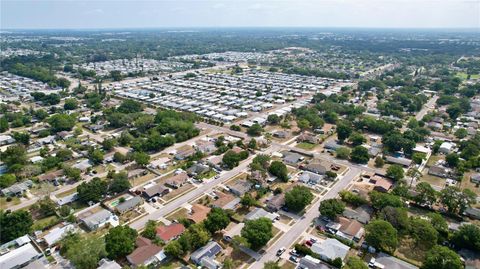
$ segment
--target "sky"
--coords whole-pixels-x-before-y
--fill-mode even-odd
[[[480,0],[256,0],[125,0],[116,1],[112,0],[96,1],[92,0],[0,0],[0,29],[88,29],[111,28],[159,28],[180,27],[184,28],[203,27],[347,27],[370,28],[467,28],[480,29]]]

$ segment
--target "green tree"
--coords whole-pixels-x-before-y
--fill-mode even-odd
[[[127,99],[122,102],[122,104],[118,107],[117,111],[121,113],[127,113],[125,114],[132,113],[137,113],[142,111],[143,109],[143,108],[142,104],[134,100],[128,99]]]
[[[63,168],[65,176],[70,179],[75,181],[79,181],[81,178],[81,170],[77,168],[71,167],[67,165],[63,165]]]
[[[310,189],[304,186],[294,186],[291,190],[285,193],[285,204],[288,209],[295,212],[299,212],[303,210],[307,205],[311,203],[313,199],[313,195],[310,190]]]
[[[369,193],[369,194],[372,205],[375,209],[380,210],[387,206],[396,207],[401,207],[403,206],[403,202],[400,197],[393,194],[387,193],[382,193],[377,191],[373,191]]]
[[[164,251],[165,249],[165,254],[169,256],[176,257],[178,258],[183,256],[184,255],[184,251],[181,244],[176,240],[170,242],[165,246]]]
[[[128,174],[125,172],[121,172],[113,175],[113,178],[111,183],[110,184],[109,188],[109,192],[114,193],[120,193],[127,190],[131,188],[131,185],[128,179]]]
[[[283,162],[279,161],[273,161],[268,169],[268,170],[271,174],[275,176],[280,180],[284,182],[287,182],[288,180],[288,170],[286,166]]]
[[[107,192],[108,188],[108,184],[104,181],[99,178],[95,178],[88,182],[84,182],[77,187],[78,197],[79,201],[86,203],[90,202],[91,201],[95,203],[100,201],[102,198]]]
[[[353,162],[358,163],[364,164],[368,163],[369,159],[369,156],[368,151],[365,147],[361,146],[357,146],[355,147],[354,147],[350,155],[350,158]]]
[[[357,146],[361,145],[366,142],[366,139],[362,134],[355,132],[349,136],[349,140],[352,144],[353,146]]]
[[[38,201],[39,211],[40,214],[45,217],[54,215],[56,212],[55,213],[56,207],[56,203],[52,201],[49,197],[46,197]]]
[[[244,207],[248,208],[252,206],[256,205],[257,202],[256,201],[251,195],[250,193],[245,193],[241,198],[240,202]]]
[[[454,135],[459,139],[463,139],[464,138],[468,135],[468,131],[464,128],[460,128],[456,131],[455,131]]]
[[[202,224],[193,224],[188,228],[187,232],[182,235],[186,241],[188,241],[190,246],[190,250],[195,250],[203,246],[209,241],[211,237],[209,233]]]
[[[448,224],[444,217],[440,214],[436,212],[430,212],[432,213],[428,213],[427,216],[429,218],[430,222],[440,235],[447,235],[448,231]]]
[[[56,157],[63,161],[66,161],[71,159],[73,155],[73,153],[70,149],[64,148],[60,149],[56,152]]]
[[[380,168],[384,166],[384,161],[382,157],[378,156],[375,159],[375,167]]]
[[[447,208],[448,212],[453,213],[463,213],[465,209],[467,209],[470,205],[474,203],[476,199],[476,194],[470,190],[466,189],[462,191],[456,187],[450,186],[446,186],[440,193],[440,202]]]
[[[348,159],[351,153],[351,150],[349,148],[345,147],[340,147],[336,149],[336,157],[340,159]]]
[[[432,205],[436,202],[437,198],[437,193],[429,183],[425,182],[419,182],[415,188],[417,194],[414,198],[415,202],[419,204],[423,204]]]
[[[53,132],[70,131],[75,126],[76,122],[76,117],[74,114],[70,115],[64,114],[56,114],[54,115],[49,117],[47,121],[50,125]]]
[[[366,263],[358,257],[354,256],[353,256],[349,258],[348,259],[344,268],[345,269],[368,269],[368,267]]]
[[[78,107],[78,103],[76,99],[72,98],[68,98],[70,99],[66,99],[64,103],[64,109],[67,110],[74,110]]]
[[[396,181],[398,181],[404,178],[404,171],[402,167],[398,165],[392,165],[387,168],[387,176],[395,180]]]
[[[28,162],[27,153],[25,147],[21,145],[12,145],[14,146],[9,146],[4,152],[0,152],[0,160],[4,162],[10,170],[14,165],[18,165],[22,166],[26,164]]]
[[[252,249],[256,250],[266,245],[269,240],[274,236],[272,230],[273,226],[271,220],[263,217],[258,219],[246,221],[244,226],[241,231],[241,236],[246,239],[252,248]]]
[[[227,227],[230,222],[230,220],[229,216],[226,211],[220,208],[215,207],[210,211],[204,223],[205,228],[212,234],[223,229]]]
[[[306,119],[299,119],[301,120],[297,120],[297,127],[301,129],[303,131],[309,128],[310,126],[310,122]]]
[[[76,234],[67,235],[67,236],[63,241],[61,251],[66,258],[71,261],[75,268],[80,269],[92,269],[97,268],[99,260],[106,256],[105,245],[104,239],[101,237],[86,237],[80,236]]]
[[[351,125],[345,122],[341,122],[337,124],[337,136],[340,141],[343,141],[349,137],[353,131]]]
[[[90,149],[88,153],[88,157],[91,162],[95,164],[99,164],[103,163],[104,158],[104,154],[102,150],[98,149]]]
[[[478,226],[471,224],[465,224],[467,225],[462,225],[457,232],[455,232],[452,238],[452,241],[457,247],[470,249],[470,250],[479,252],[480,250],[480,229]]]
[[[320,214],[329,218],[330,219],[335,219],[336,215],[342,214],[345,209],[345,205],[341,200],[335,199],[326,199],[321,202],[319,208]]]
[[[137,235],[137,230],[133,229],[128,226],[116,226],[118,227],[111,228],[105,237],[105,249],[110,259],[117,259],[125,256],[131,253],[135,248],[135,243]]]
[[[257,149],[257,143],[255,139],[253,138],[249,141],[248,146],[248,148],[253,149]]]
[[[16,176],[13,174],[2,174],[4,175],[0,175],[0,188],[5,188],[10,186],[16,183]]]
[[[30,143],[30,134],[25,132],[14,132],[13,131],[12,136],[16,141],[17,142],[21,143],[26,146],[28,146]]]
[[[4,116],[0,118],[0,133],[6,132],[9,128],[9,124],[7,119]]]
[[[142,232],[141,234],[142,236],[151,240],[153,240],[157,238],[156,231],[157,225],[156,221],[152,220],[148,220],[145,226],[145,228]]]
[[[262,131],[263,131],[263,128],[258,124],[256,123],[254,124],[250,127],[247,129],[247,134],[249,134],[251,136],[260,136]]]
[[[459,156],[455,153],[451,153],[447,155],[445,159],[448,165],[449,166],[455,168],[457,167],[460,161]]]
[[[459,255],[453,251],[446,247],[442,246],[436,246],[426,253],[425,259],[421,268],[424,269],[460,269],[464,268],[463,264]]]
[[[267,122],[270,124],[275,125],[280,123],[281,119],[278,115],[274,114],[269,114],[267,118]]]
[[[381,220],[374,220],[367,224],[365,228],[366,232],[365,239],[368,245],[372,246],[379,250],[384,251],[388,253],[393,253],[397,247],[398,244],[397,231],[389,222]]]
[[[409,219],[407,210],[404,208],[400,208],[388,206],[387,206],[381,210],[378,215],[378,218],[387,221],[396,229],[401,232],[406,232],[409,230],[410,226],[410,221]]]
[[[8,242],[31,232],[31,227],[33,224],[33,220],[31,215],[28,211],[22,210],[11,212],[5,212],[2,210],[0,210],[0,240],[2,244]]]
[[[410,221],[410,236],[414,239],[415,245],[424,249],[429,249],[436,245],[438,237],[438,232],[429,221],[423,219],[417,218],[412,218]]]

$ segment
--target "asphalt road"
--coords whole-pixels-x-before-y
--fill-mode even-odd
[[[193,190],[168,203],[162,207],[151,213],[137,220],[129,225],[132,228],[139,230],[143,229],[148,220],[157,220],[160,218],[165,216],[179,208],[184,204],[207,192],[211,191],[215,187],[220,184],[234,176],[246,170],[251,161],[256,155],[252,155],[245,160],[240,163],[241,164],[232,170],[223,172],[219,178],[215,178],[212,180],[205,183],[200,187]]]
[[[290,229],[290,230],[277,240],[266,252],[261,259],[253,263],[249,268],[252,269],[262,269],[264,264],[269,261],[274,261],[277,259],[276,254],[277,250],[283,247],[287,248],[293,244],[311,224],[313,220],[319,216],[318,208],[322,200],[334,198],[338,195],[339,192],[347,187],[349,183],[361,173],[360,169],[352,167],[345,175],[345,176],[338,181],[321,199],[317,200],[304,215],[304,217],[297,221]]]

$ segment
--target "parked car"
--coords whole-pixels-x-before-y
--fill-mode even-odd
[[[290,256],[289,260],[295,263],[298,263],[299,259],[299,258],[294,256]]]
[[[281,248],[277,251],[276,256],[280,256],[287,250],[285,249],[287,248],[283,247]]]

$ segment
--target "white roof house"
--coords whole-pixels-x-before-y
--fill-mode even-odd
[[[75,229],[73,225],[71,224],[69,224],[63,227],[57,227],[51,230],[48,234],[44,236],[44,239],[48,246],[52,246],[53,245],[59,241],[70,232],[74,231]]]
[[[342,258],[340,259],[344,260],[350,248],[339,241],[338,240],[329,238],[321,242],[318,242],[312,245],[311,250],[315,253],[319,255],[323,260],[333,260],[337,258]]]
[[[443,142],[440,147],[439,150],[439,152],[443,153],[448,154],[452,152],[455,145],[453,143],[447,142]]]
[[[41,257],[42,253],[35,248],[31,243],[29,243],[10,251],[5,254],[0,256],[0,268],[5,269],[19,268],[23,267],[27,265],[31,262]]]

